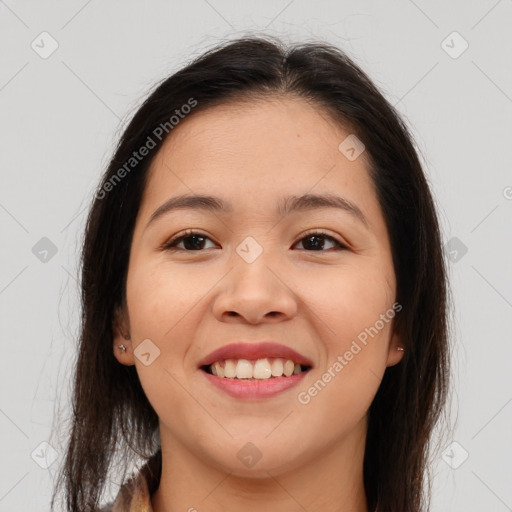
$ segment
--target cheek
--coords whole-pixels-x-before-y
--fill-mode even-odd
[[[127,282],[127,295],[131,326],[136,335],[150,337],[149,333],[158,338],[167,340],[174,330],[183,328],[184,323],[180,321],[189,314],[193,314],[192,306],[198,305],[208,289],[209,278],[206,283],[198,276],[203,274],[185,271],[181,268],[159,264],[155,265],[142,265],[133,267],[133,271],[129,272]]]
[[[303,273],[298,279],[302,280],[301,288],[303,292],[302,299],[306,304],[324,324],[322,331],[329,333],[329,338],[334,346],[341,349],[345,346],[346,342],[356,338],[364,329],[374,325],[392,306],[392,294],[384,273],[379,268],[370,266],[354,266],[334,269],[329,269],[324,275]],[[389,323],[379,329],[384,332],[388,330]]]
[[[310,390],[302,389],[307,395],[304,400],[314,402],[335,420],[336,415],[345,411],[358,411],[363,414],[369,406],[377,390],[386,367],[387,356],[395,313],[389,285],[386,281],[384,273],[368,268],[364,271],[354,268],[348,268],[333,275],[324,293],[318,289],[312,294],[308,294],[310,305],[316,316],[315,323],[317,331],[325,347],[325,360],[322,360],[316,387]],[[331,410],[329,403],[335,405]]]
[[[190,272],[184,272],[180,268],[154,264],[135,264],[128,274],[127,283],[127,296],[131,331],[135,349],[145,339],[151,339],[159,349],[158,355],[148,367],[136,357],[135,362],[138,375],[145,394],[158,415],[167,424],[173,424],[174,419],[187,414],[192,417],[195,413],[190,411],[190,396],[184,391],[183,384],[185,380],[183,363],[187,358],[187,353],[194,338],[194,326],[196,322],[191,321],[198,305],[198,295],[200,291],[190,280]]]
[[[342,432],[349,432],[364,419],[380,385],[380,379],[373,375],[359,362],[351,361],[356,364],[349,364],[339,373],[332,371],[333,375],[329,374],[330,381],[325,375],[309,383],[309,387],[299,390],[300,398],[296,407],[300,414],[307,418],[307,424],[303,427],[311,432],[323,432],[326,437],[335,436]]]
[[[314,313],[316,329],[326,347],[326,359],[322,363],[315,380],[311,380],[299,390],[298,400],[314,424],[310,428],[320,428],[326,424],[336,425],[349,423],[355,424],[365,415],[377,391],[386,367],[386,360],[394,313],[391,291],[384,272],[375,267],[345,268],[331,274],[326,286],[308,286],[307,290],[315,290],[307,294],[308,305]]]
[[[311,320],[315,325],[316,334],[321,337],[325,350],[325,357],[322,361],[315,378],[299,389],[297,399],[300,408],[308,412],[308,417],[311,424],[307,428],[322,429],[326,424],[348,428],[354,425],[364,417],[376,394],[386,367],[386,360],[394,313],[393,302],[389,302],[390,293],[389,286],[382,274],[375,272],[360,272],[355,269],[347,269],[334,274],[326,286],[314,288],[315,292],[307,294],[309,307],[313,313]],[[386,315],[386,321],[381,320],[381,315]]]

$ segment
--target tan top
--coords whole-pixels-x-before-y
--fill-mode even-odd
[[[102,507],[98,512],[153,512],[151,501],[151,497],[158,487],[161,473],[161,451],[158,451],[142,466],[138,472],[134,475],[125,483],[120,488],[117,496],[114,501]]]

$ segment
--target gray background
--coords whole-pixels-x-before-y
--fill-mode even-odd
[[[329,1],[273,0],[238,2],[225,0],[159,1],[5,1],[0,1],[0,46],[1,170],[0,209],[1,236],[0,295],[1,356],[0,361],[0,511],[47,510],[54,476],[63,451],[66,426],[55,421],[67,413],[79,312],[76,275],[79,245],[88,204],[122,127],[150,88],[193,56],[222,39],[264,32],[291,42],[320,38],[340,46],[368,73],[411,126],[438,204],[452,277],[455,307],[453,419],[454,431],[433,462],[434,490],[432,511],[503,512],[512,510],[512,381],[511,377],[512,279],[512,158],[510,149],[512,137],[512,1]],[[47,57],[53,40],[59,47]]]

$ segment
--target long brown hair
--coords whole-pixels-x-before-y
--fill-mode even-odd
[[[151,161],[176,122],[176,110],[191,104],[188,115],[236,99],[287,94],[298,96],[322,106],[340,125],[348,126],[364,144],[371,163],[369,170],[389,232],[397,284],[396,301],[404,307],[395,320],[394,328],[401,334],[406,353],[400,363],[387,369],[370,408],[364,465],[364,482],[369,510],[384,512],[422,512],[427,509],[430,492],[425,492],[432,435],[446,404],[449,375],[449,289],[439,224],[434,201],[407,126],[393,106],[387,101],[364,72],[341,50],[321,41],[287,47],[272,37],[246,37],[218,45],[163,81],[142,104],[122,134],[89,211],[81,256],[81,325],[72,404],[72,425],[65,457],[52,498],[52,511],[59,487],[64,487],[66,509],[77,512],[97,509],[116,456],[125,466],[134,453],[146,460],[159,451],[158,416],[146,398],[134,366],[119,365],[112,352],[114,311],[125,302],[125,286],[132,236]],[[136,150],[148,144],[149,136],[155,144],[146,157],[136,162],[130,160]]]

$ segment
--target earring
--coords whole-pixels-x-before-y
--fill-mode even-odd
[[[126,351],[126,346],[125,346],[122,344],[117,347],[120,348],[123,352]]]
[[[404,348],[399,346],[398,345],[397,350],[402,351],[404,351]]]

